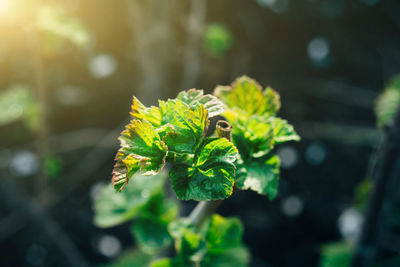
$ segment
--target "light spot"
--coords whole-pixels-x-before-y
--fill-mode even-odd
[[[325,147],[322,144],[318,143],[312,143],[306,148],[305,155],[306,161],[311,165],[320,165],[325,160],[327,152]]]
[[[141,192],[141,196],[144,198],[148,198],[150,195],[150,191],[146,189],[143,189]]]
[[[308,56],[313,63],[318,64],[322,62],[327,59],[330,53],[330,46],[328,40],[324,37],[319,36],[314,38],[313,38],[309,43],[307,47],[307,52]]]
[[[297,150],[292,147],[288,146],[286,146],[279,149],[278,148],[277,154],[279,157],[281,161],[281,167],[284,168],[291,168],[295,166],[298,162],[298,154]]]
[[[39,160],[37,156],[37,155],[30,151],[24,150],[16,153],[15,154],[11,160],[10,166],[11,172],[17,176],[22,177],[29,176],[37,173],[37,172],[39,168]]]
[[[101,54],[91,59],[88,65],[89,70],[93,76],[94,77],[100,79],[108,77],[113,74],[116,70],[117,66],[117,62],[114,57],[108,54]]]
[[[345,210],[344,210],[340,216],[338,220],[338,224],[339,230],[342,236],[347,240],[351,242],[355,242],[357,239],[361,231],[361,225],[363,221],[363,217],[361,213],[357,210],[353,208],[349,208]]]
[[[112,258],[118,255],[121,251],[121,244],[119,240],[115,237],[110,235],[103,235],[98,241],[98,251],[103,255]]]
[[[47,253],[46,249],[42,246],[38,244],[33,244],[27,249],[26,256],[26,260],[29,264],[39,266],[43,266]]]
[[[364,4],[369,6],[373,6],[377,5],[380,1],[381,0],[363,0]]]
[[[303,210],[304,208],[304,204],[301,198],[297,197],[299,196],[290,196],[284,199],[281,204],[281,209],[283,213],[287,216],[291,217],[299,215]]]

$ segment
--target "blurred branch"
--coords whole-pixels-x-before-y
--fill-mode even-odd
[[[71,266],[89,266],[81,253],[74,243],[58,224],[58,223],[51,218],[33,199],[26,199],[21,196],[20,195],[15,187],[14,183],[8,179],[2,177],[0,184],[1,195],[3,202],[7,205],[9,210],[16,210],[23,211],[28,215],[30,219],[36,221],[42,228],[65,256]],[[29,220],[21,220],[24,216],[17,211],[9,216],[6,221],[3,220],[0,225],[2,226],[0,233],[0,237],[6,237],[6,231],[8,234],[10,230],[15,232],[18,228],[22,228],[22,222],[26,222]],[[10,228],[2,228],[8,224],[13,226]],[[17,225],[13,224],[17,221]]]
[[[356,126],[342,125],[333,123],[329,123],[313,122],[309,121],[307,122],[302,122],[295,125],[298,132],[303,138],[314,139],[324,139],[328,140],[342,144],[353,145],[359,145],[363,146],[374,147],[378,144],[380,135],[377,129],[373,128],[364,127]]]
[[[353,266],[372,266],[375,264],[378,244],[380,240],[385,234],[383,215],[384,210],[389,208],[394,200],[393,198],[399,191],[400,167],[400,109],[398,109],[394,121],[385,130],[378,149],[374,158],[371,164],[368,175],[374,182],[374,186],[371,194],[362,229],[361,235],[358,242],[354,257]],[[392,236],[390,242],[393,244],[396,237]],[[397,235],[397,243],[400,238]]]
[[[190,9],[188,17],[188,22],[186,30],[186,43],[184,53],[183,70],[181,86],[182,89],[188,89],[194,87],[198,78],[201,58],[200,57],[200,51],[202,36],[203,36],[206,13],[207,0],[190,0]]]
[[[297,90],[314,97],[346,105],[369,109],[373,107],[377,94],[376,92],[363,88],[349,85],[348,83],[331,80],[315,79],[308,80],[300,80],[295,84],[302,90]],[[290,88],[293,89],[293,85],[290,85]]]

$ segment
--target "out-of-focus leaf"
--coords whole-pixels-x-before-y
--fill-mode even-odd
[[[186,200],[192,199],[200,201],[203,200],[211,200],[224,199],[231,195],[233,188],[235,173],[235,167],[233,163],[236,159],[237,154],[237,150],[235,146],[227,140],[223,138],[206,138],[201,145],[195,155],[194,162],[192,165],[182,164],[175,165],[170,172],[170,177],[174,191],[179,199]]]
[[[94,204],[95,215],[94,222],[98,227],[109,227],[117,225],[127,221],[136,217],[147,204],[152,197],[161,193],[167,174],[165,173],[161,173],[157,175],[148,177],[137,174],[134,177],[134,183],[123,191],[117,194],[111,185],[104,187]]]
[[[174,100],[169,99],[166,103],[160,101],[160,108],[163,115],[163,123],[164,127],[158,131],[161,136],[168,147],[169,151],[181,153],[193,153],[202,138],[203,138],[208,127],[209,120],[208,119],[208,113],[204,106],[200,105],[192,109],[182,101],[178,99]]]
[[[57,178],[57,177],[62,171],[62,164],[61,159],[55,156],[46,156],[44,160],[44,169],[46,173],[46,175],[50,177],[51,178]]]
[[[239,219],[235,218],[231,218],[227,219],[219,215],[215,214],[211,218],[208,231],[206,235],[206,238],[208,245],[209,252],[217,253],[228,248],[236,246],[240,244],[243,233],[243,228],[241,223]]]
[[[179,213],[179,208],[177,202],[172,200],[166,199],[161,194],[154,197],[141,209],[140,216],[133,224],[132,231],[141,251],[149,254],[153,254],[157,253],[171,244],[172,240],[167,228],[169,223],[177,218]]]
[[[278,192],[278,186],[280,161],[278,156],[273,155],[265,159],[263,158],[246,162],[240,161],[238,164],[238,173],[236,183],[237,187],[243,190],[247,190],[249,189],[268,196],[270,200],[274,199]]]
[[[161,222],[155,218],[139,218],[133,223],[132,229],[135,239],[139,246],[140,250],[145,252],[149,254],[153,254],[157,252],[171,244],[172,240],[167,230],[167,225]]]
[[[131,177],[139,170],[145,175],[155,175],[165,166],[165,159],[167,152],[167,147],[150,123],[145,120],[141,121],[137,120],[133,120],[126,128],[121,134],[120,139],[121,147],[116,156],[116,163],[114,167],[112,181],[114,186],[117,191],[121,191],[126,185]]]
[[[183,91],[178,94],[177,98],[185,103],[191,108],[193,109],[198,107],[202,104],[208,111],[209,118],[219,115],[224,111],[223,104],[217,97],[207,94],[205,96],[203,90],[191,89],[187,91]]]
[[[356,186],[354,194],[354,204],[356,208],[360,211],[364,211],[367,205],[367,204],[371,190],[373,187],[373,183],[371,179],[367,178],[362,181]]]
[[[351,262],[353,250],[353,246],[350,244],[346,242],[342,241],[343,242],[332,243],[324,245],[322,248],[321,256],[319,266],[322,267],[335,267],[339,266],[343,267],[347,267],[351,266]]]
[[[392,121],[396,113],[400,106],[400,76],[396,76],[388,85],[377,99],[375,105],[375,112],[377,119],[377,123],[380,128],[386,125],[391,121]]]
[[[78,46],[87,46],[90,42],[90,36],[88,32],[84,26],[78,18],[67,16],[61,8],[57,6],[42,6],[38,9],[36,25],[39,29],[45,32],[52,34],[56,36],[67,40]]]
[[[243,232],[243,227],[238,218],[224,218],[218,215],[213,215],[207,223],[199,230],[195,233],[194,226],[190,224],[188,220],[182,219],[172,222],[169,226],[170,234],[175,238],[176,242],[177,256],[172,259],[163,259],[151,266],[202,266],[206,267],[231,266],[247,266],[249,259],[249,254],[246,248],[242,245],[241,240]]]
[[[0,94],[0,126],[6,125],[15,121],[22,120],[30,129],[35,130],[39,127],[39,109],[38,104],[35,100],[32,92],[29,87],[22,85],[15,85]]]
[[[207,25],[205,30],[204,37],[204,43],[206,52],[210,54],[215,57],[222,56],[231,48],[233,41],[233,37],[231,33],[227,27],[223,24],[219,23],[212,23]]]
[[[131,250],[127,251],[114,262],[110,264],[104,265],[101,266],[105,267],[148,267],[153,258],[153,256],[148,254],[146,254],[140,251],[134,250]]]

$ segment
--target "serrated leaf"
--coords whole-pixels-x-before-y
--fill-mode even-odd
[[[169,99],[167,102],[160,102],[160,108],[163,114],[163,119],[162,123],[164,126],[158,130],[158,132],[168,147],[169,151],[183,153],[193,153],[200,141],[204,136],[207,130],[209,121],[208,118],[208,113],[204,106],[200,105],[192,109],[182,101],[178,99],[174,100]]]
[[[219,115],[224,111],[223,104],[217,97],[207,94],[205,96],[203,90],[191,89],[187,91],[183,91],[178,94],[177,98],[185,103],[190,107],[193,109],[202,105],[208,110],[208,114],[210,118]]]
[[[279,157],[275,155],[272,155],[265,160],[264,158],[247,162],[238,162],[238,174],[236,178],[236,186],[244,191],[249,189],[268,196],[270,200],[274,199],[278,192],[279,169],[280,163]]]
[[[162,114],[160,108],[153,106],[152,106],[148,108],[141,103],[134,95],[133,97],[133,102],[132,100],[131,110],[130,114],[133,119],[140,120],[145,120],[151,123],[153,127],[157,128],[160,127],[162,120]]]
[[[161,193],[167,174],[165,173],[160,173],[160,174],[148,177],[138,174],[136,174],[133,178],[135,182],[125,190],[119,193],[116,193],[111,184],[104,187],[94,202],[94,212],[95,210],[94,224],[99,227],[111,227],[125,222],[138,216],[141,211],[154,196]]]
[[[268,88],[263,92],[261,86],[254,80],[246,76],[241,76],[232,83],[232,86],[218,86],[215,90],[214,94],[222,100],[227,105],[229,109],[238,110],[247,114],[248,115],[254,115],[252,114],[273,116],[277,113],[280,107],[280,100],[279,95],[272,88]]]
[[[170,177],[173,189],[179,199],[186,200],[192,199],[198,201],[224,199],[231,195],[233,188],[235,172],[235,167],[233,163],[235,160],[238,152],[235,146],[227,140],[223,138],[206,138],[197,151],[192,165],[184,164],[175,165],[170,172]]]
[[[295,132],[294,127],[291,125],[285,120],[278,118],[270,118],[271,122],[273,131],[274,140],[276,145],[289,141],[299,141],[300,139],[299,135]]]
[[[112,182],[117,191],[121,191],[126,185],[133,174],[140,170],[143,175],[156,175],[164,166],[167,153],[167,147],[150,123],[145,120],[141,121],[137,120],[132,120],[130,124],[127,125],[125,130],[121,134],[120,139],[121,147],[116,156],[116,163],[114,167]]]

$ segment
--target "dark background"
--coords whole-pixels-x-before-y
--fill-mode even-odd
[[[302,142],[286,144],[277,149],[283,163],[278,197],[271,202],[254,192],[240,192],[223,203],[218,212],[224,216],[239,215],[245,226],[244,241],[252,253],[252,266],[317,266],[322,244],[342,239],[338,226],[338,217],[353,203],[355,186],[366,177],[369,160],[379,141],[373,109],[375,99],[391,77],[400,71],[400,2],[395,0],[267,0],[209,1],[159,0],[141,1],[137,0],[33,1],[24,0],[19,22],[0,22],[0,91],[5,90],[15,84],[27,84],[39,97],[39,102],[45,110],[39,129],[31,132],[21,120],[0,126],[0,200],[0,266],[72,266],[69,256],[74,255],[81,261],[93,265],[111,262],[114,258],[102,254],[98,244],[103,235],[117,237],[123,250],[134,244],[127,224],[109,229],[96,228],[93,224],[92,197],[98,184],[110,182],[114,154],[119,146],[116,139],[127,120],[132,95],[136,95],[146,104],[156,104],[157,100],[175,96],[180,90],[195,87],[210,93],[217,84],[229,84],[238,76],[246,74],[265,86],[269,85],[280,93],[282,102],[281,116],[293,124],[302,138]],[[82,48],[66,42],[50,52],[45,49],[42,39],[34,41],[30,39],[31,29],[25,15],[34,12],[35,4],[59,4],[68,15],[79,18],[91,36],[90,46]],[[61,170],[43,183],[40,167],[22,177],[11,167],[17,154],[26,152],[35,159],[41,159],[44,153],[56,158]],[[230,32],[233,40],[228,50],[217,56],[210,54],[204,45],[201,28],[209,23],[223,23]],[[102,78],[94,77],[88,68],[89,62],[99,54],[107,54],[115,60],[116,70]],[[193,28],[188,24],[189,16],[205,16]],[[189,202],[184,205],[184,212],[189,212],[194,203]],[[293,213],[285,211],[285,205],[296,209]],[[197,5],[196,11],[191,10],[191,5]],[[188,32],[195,36],[191,41]]]

